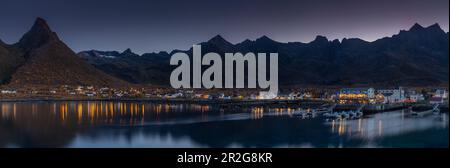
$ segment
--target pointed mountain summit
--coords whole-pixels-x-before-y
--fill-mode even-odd
[[[258,41],[272,42],[276,42],[267,36],[265,35],[263,35],[263,36],[255,40]]]
[[[249,39],[245,39],[245,40],[240,43],[241,44],[249,43],[253,42]]]
[[[398,43],[394,43],[397,44],[403,44],[407,43],[411,45],[419,45],[419,43],[421,43],[429,45],[433,43],[434,46],[445,44],[446,39],[445,37],[446,33],[437,23],[429,26],[428,27],[424,27],[417,23],[416,23],[408,30],[402,30],[397,34],[392,36],[392,39],[398,40]],[[388,38],[385,38],[381,39],[376,41],[384,41],[390,39]]]
[[[441,35],[446,34],[446,32],[442,29],[438,23],[436,23],[426,28],[426,30],[430,33],[435,33]]]
[[[36,85],[44,85],[48,86],[57,85],[82,85],[105,86],[122,86],[127,83],[110,76],[98,70],[76,55],[69,47],[64,44],[50,28],[45,20],[38,18],[32,27],[15,46],[24,52],[26,60],[15,72],[12,76],[9,84],[13,86]]]
[[[206,42],[200,43],[201,46],[202,44],[202,53],[203,51],[208,52],[215,51],[226,52],[230,52],[235,50],[235,46],[231,43],[226,40],[220,35],[217,35],[215,36]]]
[[[19,48],[27,52],[32,49],[37,48],[47,43],[54,41],[60,41],[56,33],[51,30],[49,26],[45,20],[41,18],[37,18],[34,24],[30,30],[24,35],[16,45]]]
[[[255,44],[256,43],[260,45],[275,45],[279,42],[277,42],[265,35],[263,35],[263,36],[255,40]]]
[[[435,29],[442,30],[442,29],[439,24],[440,23],[436,23],[428,27],[430,29]]]
[[[128,48],[119,55],[121,56],[126,56],[124,57],[135,56],[139,56],[139,55],[133,52],[132,51],[130,48]]]
[[[416,23],[408,30],[411,31],[418,31],[426,29],[425,28],[419,24],[417,23]]]
[[[279,44],[282,44],[280,43],[275,41],[268,37],[264,35],[265,36],[262,36],[253,41],[248,39],[236,45],[241,51],[239,52],[249,52],[253,51],[264,52],[276,52],[277,49]]]
[[[129,48],[128,48],[122,52],[124,53],[122,54],[129,54],[133,53],[131,49]]]
[[[440,35],[445,34],[445,32],[440,26],[438,23],[436,23],[427,27],[423,27],[423,26],[417,23],[416,23],[408,30],[401,30],[399,34],[406,34],[404,33],[411,34],[415,34],[432,33],[439,33]],[[396,36],[395,34],[394,36]]]
[[[208,41],[208,43],[220,46],[225,46],[223,45],[229,46],[231,45],[232,47],[233,44],[224,39],[221,35],[217,35],[215,36]]]
[[[254,44],[254,41],[253,41],[249,39],[245,39],[245,40],[237,44],[236,43],[236,47],[240,48],[238,49],[243,51],[245,52],[248,51],[250,47]]]
[[[423,32],[434,33],[445,34],[445,31],[442,29],[438,23],[436,23],[427,27],[424,27],[417,23],[415,23],[409,30],[409,32],[418,33],[425,33]]]

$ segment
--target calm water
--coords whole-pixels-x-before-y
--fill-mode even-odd
[[[409,113],[400,111],[381,113],[368,116],[362,119],[342,121],[326,121],[320,117],[308,119],[303,119],[295,115],[299,109],[279,108],[270,109],[258,108],[249,108],[226,110],[213,106],[189,104],[166,104],[131,102],[72,102],[8,102],[0,103],[0,147],[448,147],[449,142],[448,113],[417,118],[411,117]]]

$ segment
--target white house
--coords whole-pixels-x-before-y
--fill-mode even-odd
[[[1,93],[4,94],[15,94],[18,92],[14,90],[1,90]]]
[[[409,98],[412,102],[416,102],[425,100],[424,96],[422,95],[424,94],[420,94],[416,93],[417,94],[411,94],[410,93]]]
[[[442,89],[437,89],[439,90],[436,90],[434,95],[432,96],[435,97],[442,97],[440,98],[447,99],[448,97],[448,92],[447,91]]]
[[[378,93],[383,95],[384,97],[384,103],[397,103],[404,102],[406,98],[405,97],[405,90],[401,87],[397,88],[399,89],[384,89],[376,91],[378,92]]]
[[[258,97],[256,98],[259,99],[273,99],[277,97],[277,94],[270,92],[260,92]]]

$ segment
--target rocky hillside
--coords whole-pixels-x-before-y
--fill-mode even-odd
[[[3,83],[7,83],[12,86],[35,85],[83,85],[106,86],[120,86],[127,85],[127,82],[104,73],[77,56],[67,45],[59,39],[56,33],[51,30],[45,20],[38,18],[30,30],[22,37],[18,43],[11,45],[3,44],[0,50],[0,65],[9,65],[5,68],[2,66],[2,70],[0,74]]]

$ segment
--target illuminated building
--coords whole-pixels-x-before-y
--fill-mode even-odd
[[[371,102],[373,102],[373,101],[375,97],[375,89],[373,88],[345,88],[341,89],[338,96],[338,100],[340,104],[347,104],[356,103],[363,104]]]
[[[377,90],[378,93],[383,95],[384,97],[384,103],[399,103],[404,102],[406,98],[405,95],[405,90],[401,87],[397,88],[399,89],[389,89]]]

